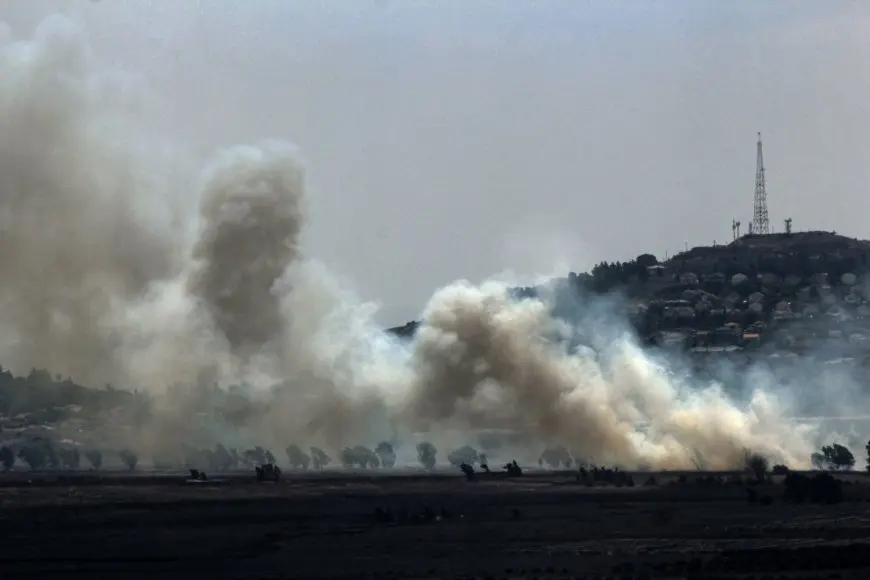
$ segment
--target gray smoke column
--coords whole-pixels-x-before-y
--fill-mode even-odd
[[[93,383],[118,380],[122,374],[114,351],[120,342],[115,316],[147,293],[152,282],[175,276],[181,267],[182,229],[175,227],[178,209],[172,202],[172,186],[184,186],[168,147],[142,129],[123,79],[93,74],[90,54],[80,32],[69,22],[57,16],[44,21],[31,41],[0,44],[0,268],[3,272],[0,288],[0,354],[3,364],[20,373],[37,366]]]
[[[256,147],[239,147],[222,153],[205,175],[205,183],[201,192],[199,237],[191,255],[195,263],[188,286],[191,295],[198,298],[228,342],[233,354],[245,356],[258,352],[282,333],[282,322],[278,297],[273,291],[274,285],[299,255],[298,239],[302,228],[302,202],[304,190],[304,173],[293,148],[281,142],[266,142]]]

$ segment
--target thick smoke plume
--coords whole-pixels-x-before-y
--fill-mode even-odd
[[[772,390],[755,389],[748,406],[738,407],[716,386],[675,379],[666,366],[653,361],[627,333],[611,331],[617,317],[605,310],[581,323],[581,334],[596,338],[582,350],[569,338],[576,332],[552,317],[547,299],[514,300],[503,283],[456,283],[437,291],[426,308],[418,335],[407,344],[384,333],[373,322],[371,307],[354,301],[317,262],[305,256],[299,243],[305,222],[304,168],[293,148],[282,141],[229,149],[195,173],[171,147],[147,131],[118,80],[95,70],[83,34],[63,18],[48,19],[32,38],[0,47],[0,303],[0,360],[18,373],[42,367],[94,386],[107,382],[154,394],[155,414],[126,437],[153,454],[168,453],[181,441],[197,445],[233,440],[284,446],[290,443],[341,446],[424,433],[426,438],[461,443],[479,429],[506,428],[526,434],[530,447],[559,442],[584,459],[628,466],[689,467],[700,461],[712,469],[739,466],[747,448],[799,467],[809,460],[812,433],[786,420]],[[218,397],[207,390],[214,383],[244,385],[245,397],[224,396],[222,416],[213,412]],[[577,308],[600,308],[591,302]]]
[[[261,147],[239,148],[224,153],[206,176],[204,188],[201,192],[200,234],[192,253],[196,266],[190,275],[188,290],[193,297],[199,298],[220,332],[227,340],[233,354],[245,356],[260,351],[279,336],[282,326],[279,297],[271,291],[276,282],[299,255],[298,238],[301,232],[302,218],[300,203],[303,190],[303,176],[291,150],[279,143],[269,143]]]

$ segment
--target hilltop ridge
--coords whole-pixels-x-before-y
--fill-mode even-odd
[[[579,295],[619,293],[629,299],[624,313],[642,338],[653,343],[677,343],[688,348],[703,348],[715,345],[742,347],[748,344],[760,344],[778,337],[780,347],[808,346],[821,340],[829,346],[854,346],[865,342],[870,335],[870,241],[840,235],[835,232],[808,231],[804,232],[743,236],[728,244],[694,247],[660,262],[653,254],[643,254],[627,262],[602,262],[586,273],[571,273],[556,282],[562,291]],[[389,331],[404,337],[411,337],[421,323],[412,321]],[[517,289],[520,295],[536,295],[539,288]]]

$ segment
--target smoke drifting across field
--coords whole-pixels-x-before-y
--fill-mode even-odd
[[[422,328],[409,344],[387,335],[372,322],[372,307],[354,301],[299,244],[305,221],[305,174],[294,147],[275,140],[221,152],[199,175],[166,151],[168,145],[144,130],[115,79],[94,69],[82,31],[56,16],[42,23],[31,40],[7,42],[0,51],[0,261],[4,274],[0,286],[0,359],[17,372],[43,367],[93,386],[107,382],[153,392],[157,403],[156,415],[132,435],[145,452],[166,452],[180,441],[235,437],[282,446],[292,442],[336,447],[425,430],[432,441],[459,442],[471,429],[506,426],[527,432],[534,444],[563,443],[585,459],[628,466],[689,467],[700,456],[712,469],[739,466],[747,447],[796,466],[808,463],[813,432],[783,419],[772,389],[753,392],[749,408],[738,408],[716,387],[677,382],[625,333],[611,330],[618,321],[604,306],[581,304],[578,309],[597,309],[580,330],[595,341],[582,353],[569,348],[564,325],[551,318],[546,300],[513,300],[502,283],[454,283],[436,292],[425,309]],[[250,383],[257,404],[238,414],[234,428],[208,414],[199,384]],[[182,201],[197,195],[198,212],[190,212]]]

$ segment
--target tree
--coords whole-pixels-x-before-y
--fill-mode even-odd
[[[647,268],[643,267],[638,267],[637,272],[638,279],[642,282],[647,282],[649,278],[649,271]]]
[[[768,471],[769,463],[767,458],[756,453],[752,453],[747,451],[745,460],[746,468],[753,473],[758,483],[763,482]]]
[[[382,441],[376,446],[375,453],[379,457],[382,467],[387,468],[391,468],[395,466],[396,456],[393,446],[387,441]]]
[[[345,447],[340,454],[340,460],[343,467],[348,468],[359,467],[365,469],[372,468],[376,468],[380,466],[380,458],[370,449],[364,446],[358,445],[352,447]]]
[[[260,446],[256,446],[255,448],[245,450],[242,455],[243,459],[246,463],[263,465],[268,464],[275,464],[276,460],[273,454],[268,450]]]
[[[297,469],[303,469],[307,470],[311,462],[311,458],[309,455],[302,451],[300,447],[294,444],[290,444],[285,450],[291,468]]]
[[[420,442],[417,446],[418,459],[425,469],[430,470],[434,469],[436,462],[437,450],[434,445],[428,442]]]
[[[635,261],[637,265],[645,270],[649,267],[654,266],[658,264],[658,260],[654,255],[647,253],[638,256]]]
[[[816,468],[836,470],[851,470],[855,464],[855,460],[854,456],[848,448],[836,443],[831,444],[833,445],[823,446],[821,450],[821,456],[817,453],[813,454],[811,458],[813,463]]]
[[[315,469],[322,469],[328,465],[331,461],[330,456],[326,452],[321,449],[317,447],[310,447],[312,462]]]
[[[870,441],[868,441],[868,442],[865,446],[865,450],[867,454],[867,463],[866,468],[869,472],[870,470]]]
[[[449,463],[454,466],[461,466],[461,464],[466,464],[473,465],[479,461],[479,452],[471,446],[465,445],[449,453],[447,457]]]
[[[370,449],[361,445],[357,445],[352,448],[352,452],[356,462],[360,467],[365,469],[372,468],[376,468],[380,467],[380,458]]]

